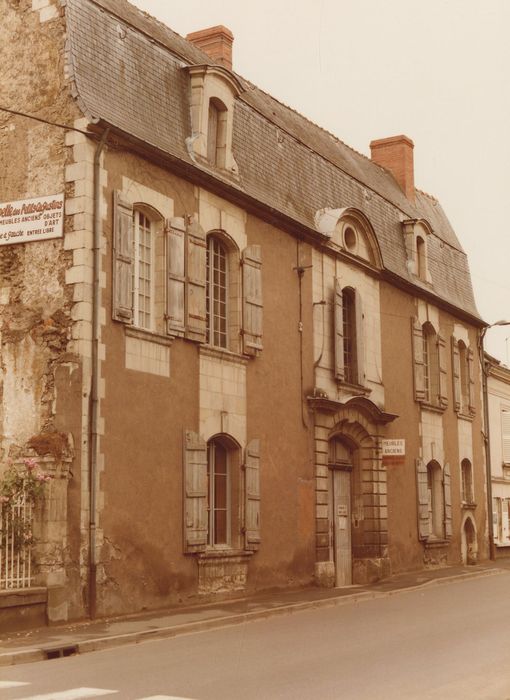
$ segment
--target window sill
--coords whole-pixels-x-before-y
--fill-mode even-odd
[[[197,554],[197,558],[201,560],[235,559],[249,559],[254,553],[253,551],[232,549],[227,547],[223,549],[211,548]]]
[[[355,383],[351,383],[343,381],[338,380],[337,384],[339,388],[348,391],[353,394],[358,395],[362,395],[367,396],[371,394],[372,390],[365,386]]]
[[[200,355],[208,357],[212,357],[244,365],[247,365],[249,360],[246,356],[231,351],[227,349],[217,347],[209,345],[200,345]]]
[[[431,549],[445,547],[450,545],[450,539],[430,538],[428,540],[424,541],[424,545],[426,549]]]
[[[457,416],[459,420],[463,420],[465,421],[472,422],[474,418],[473,414],[466,413],[459,411],[457,411]]]
[[[141,339],[168,347],[172,345],[173,339],[167,336],[133,326],[125,325],[125,335],[131,337]]]
[[[475,510],[477,506],[478,505],[474,502],[466,502],[464,500],[461,504],[461,508],[464,510]]]
[[[441,414],[445,412],[446,408],[447,407],[442,407],[436,404],[432,404],[428,402],[422,401],[420,402],[419,402],[422,409],[425,410],[436,413],[440,413]]]

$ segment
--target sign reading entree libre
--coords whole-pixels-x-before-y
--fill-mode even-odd
[[[47,196],[4,203],[0,203],[0,245],[19,243],[56,238],[63,236],[64,200],[64,194],[56,194]]]

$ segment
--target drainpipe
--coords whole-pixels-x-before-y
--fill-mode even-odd
[[[99,353],[100,331],[100,291],[101,252],[100,173],[100,158],[108,137],[110,129],[109,126],[103,133],[96,147],[93,166],[93,276],[92,309],[92,358],[89,421],[89,572],[88,588],[89,617],[94,620],[96,613],[97,566],[96,543],[97,461],[99,437],[98,433],[99,411]]]

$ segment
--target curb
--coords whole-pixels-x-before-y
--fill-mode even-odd
[[[302,611],[330,607],[334,607],[388,597],[432,586],[465,581],[505,573],[505,569],[489,569],[484,571],[460,574],[430,580],[410,586],[387,591],[367,591],[322,599],[285,604],[270,608],[241,613],[205,620],[201,620],[161,628],[95,638],[80,642],[69,641],[61,646],[68,648],[75,648],[76,655],[154,640],[168,639],[174,637],[228,627],[248,622],[266,619],[270,617],[289,614]],[[0,653],[0,667],[40,661],[48,659],[47,653],[56,647],[42,647]]]

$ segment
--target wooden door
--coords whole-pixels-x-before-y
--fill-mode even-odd
[[[336,587],[352,585],[352,559],[351,536],[351,472],[338,469],[334,469],[333,474],[333,494],[332,513],[334,540],[334,547],[336,578]]]

